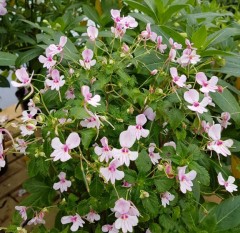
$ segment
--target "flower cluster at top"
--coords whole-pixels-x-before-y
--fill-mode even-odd
[[[181,69],[200,63],[200,57],[190,41],[186,38],[185,45],[180,44],[169,38],[168,45],[164,44],[162,36],[152,31],[151,25],[147,24],[146,29],[142,31],[138,37],[138,44],[142,43],[145,48],[148,42],[161,54],[166,54],[166,63],[169,67],[169,81],[171,92],[176,94],[181,100],[186,112],[196,115],[199,121],[198,133],[203,134],[207,141],[204,146],[208,151],[216,153],[219,159],[221,155],[226,157],[231,154],[230,149],[233,145],[233,140],[229,139],[225,140],[221,138],[221,132],[229,126],[231,117],[228,112],[224,112],[217,118],[217,122],[207,122],[201,119],[201,115],[209,111],[208,106],[214,107],[215,103],[211,97],[211,93],[224,91],[218,84],[218,77],[214,76],[210,78],[203,72],[197,72],[194,76],[194,82],[190,81],[189,75],[181,74]],[[169,158],[163,158],[161,153],[164,148],[172,148],[177,155],[177,142],[169,141],[159,146],[151,137],[151,129],[148,123],[153,124],[157,121],[156,113],[152,107],[145,105],[143,109],[136,115],[134,124],[127,124],[126,130],[121,131],[115,144],[119,143],[120,147],[109,145],[109,138],[105,136],[101,137],[97,145],[97,137],[93,146],[93,151],[98,157],[99,168],[97,172],[104,183],[114,186],[121,180],[123,188],[132,189],[134,185],[124,179],[126,175],[125,170],[129,169],[140,156],[138,147],[142,145],[145,139],[153,140],[143,147],[147,150],[147,155],[155,170],[164,171],[167,178],[171,179],[175,177],[178,184],[178,190],[185,194],[192,191],[194,181],[198,175],[194,169],[189,168],[188,163],[177,165]],[[61,89],[68,85],[65,94],[66,101],[79,97],[82,101],[82,109],[85,113],[83,119],[79,122],[80,128],[95,128],[98,135],[104,127],[104,123],[112,125],[107,118],[92,111],[101,106],[103,97],[99,94],[95,94],[91,84],[97,81],[93,79],[75,91],[70,83],[75,70],[70,68],[68,78],[59,67],[64,59],[64,49],[67,43],[67,37],[61,36],[58,44],[50,44],[46,49],[44,55],[39,56],[39,61],[47,71],[44,83],[45,87],[41,91],[41,95],[48,91],[57,91],[61,97]],[[115,221],[102,227],[102,232],[132,232],[134,227],[138,225],[141,214],[136,204],[126,198],[118,197],[111,211],[115,214]],[[57,134],[51,140],[51,154],[49,159],[56,163],[65,163],[80,154],[81,160],[83,156],[81,151],[82,141],[77,129],[70,132],[65,140]],[[138,24],[134,18],[130,16],[122,17],[119,10],[111,10],[111,15],[115,26],[110,29],[115,38],[119,38],[122,44],[121,51],[126,57],[135,56],[132,52],[134,48],[121,41],[127,30],[136,28]],[[44,111],[31,99],[28,104],[28,110],[23,111],[20,125],[21,135],[24,137],[33,135],[37,128]],[[87,215],[81,216],[77,213],[72,213],[61,218],[61,224],[72,224],[70,228],[74,233],[87,222],[92,223],[100,220],[100,216],[93,208]],[[92,49],[85,47],[82,52],[82,56],[78,63],[80,69],[90,72],[98,62],[98,58]],[[67,173],[62,170],[58,171],[56,183],[51,184],[53,189],[62,193],[70,192],[74,182],[69,178]],[[18,81],[12,81],[12,85],[16,87],[32,87],[32,78],[35,74],[29,75],[26,68],[22,67],[15,72]],[[234,183],[235,179],[230,175],[226,182],[220,172],[217,178],[220,185],[224,187],[230,194],[238,189]],[[176,197],[173,193],[166,191],[159,194],[163,208],[168,206]],[[22,153],[26,153],[29,142],[22,138],[18,138],[14,148]],[[98,38],[98,28],[90,25],[87,29],[87,36],[93,44]],[[44,224],[44,217],[45,209],[35,214],[28,224]],[[64,109],[67,117],[58,119],[58,125],[73,125],[75,120],[68,116],[68,110]],[[20,211],[23,221],[27,219],[27,206],[17,206],[16,210]],[[0,168],[5,166],[2,146],[0,140]],[[149,76],[156,76],[160,73],[159,69],[149,70]],[[142,192],[142,198],[148,198],[148,193]],[[3,137],[0,131],[0,139]]]

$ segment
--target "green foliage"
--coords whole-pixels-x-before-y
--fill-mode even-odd
[[[232,174],[229,169],[229,160],[209,147],[214,140],[202,127],[202,121],[216,125],[222,112],[229,112],[231,125],[226,129],[222,129],[221,140],[233,138],[234,144],[230,151],[238,154],[240,150],[239,136],[240,116],[239,96],[240,92],[234,85],[233,76],[240,77],[239,64],[239,27],[236,15],[219,6],[215,1],[199,1],[185,0],[177,1],[173,0],[75,1],[54,1],[46,0],[44,5],[22,6],[12,9],[7,17],[2,17],[0,65],[5,70],[13,66],[17,68],[25,64],[30,75],[34,70],[34,76],[29,89],[35,87],[32,98],[38,109],[38,115],[20,124],[34,123],[41,131],[40,135],[26,135],[29,179],[24,186],[30,195],[20,204],[28,206],[28,215],[32,217],[53,207],[59,210],[52,233],[63,232],[70,232],[70,223],[66,226],[60,222],[62,217],[78,214],[85,220],[84,227],[77,232],[101,232],[101,226],[108,223],[113,225],[117,215],[113,210],[119,198],[129,201],[132,209],[137,208],[141,216],[135,215],[139,222],[134,228],[133,232],[145,232],[148,228],[152,233],[169,232],[236,232],[239,228],[239,192],[232,198],[217,181],[217,175],[220,171],[225,179]],[[208,80],[213,76],[219,77],[218,85],[223,86],[223,93],[217,91],[209,94],[216,106],[207,106],[208,112],[203,114],[192,111],[183,95],[191,88],[200,92],[200,86],[195,77],[197,72],[205,72]],[[63,52],[53,56],[57,64],[51,69],[58,69],[65,82],[59,90],[52,90],[46,86],[46,79],[54,81],[50,71],[42,67],[38,59],[39,55],[46,55],[45,49],[52,44],[58,45],[62,36],[67,36],[67,43],[63,47]],[[138,20],[138,25],[134,30],[128,29],[120,40],[112,31],[115,24],[108,11],[121,7],[121,16],[130,15]],[[193,43],[191,52],[200,55],[200,61],[186,65],[179,60],[186,45],[186,39]],[[168,45],[164,53],[156,49],[156,42],[142,36],[148,22],[152,31],[163,38],[162,44]],[[131,139],[142,130],[148,130],[149,135],[138,138],[132,143],[119,138],[120,133],[127,130],[130,126],[134,126],[131,131]],[[98,38],[93,42],[86,34],[86,17],[94,21],[99,31]],[[53,189],[54,183],[59,182],[58,174],[64,170],[67,180],[72,182],[65,192]],[[178,86],[169,72],[171,67],[176,67],[179,76],[186,75],[187,88]],[[86,59],[85,63],[92,59],[97,60],[89,69],[81,66],[79,60],[85,60],[83,51],[87,48],[93,51],[93,57]],[[148,118],[143,125],[136,121],[136,116],[143,114],[149,106],[156,115],[155,119]],[[81,137],[80,145],[72,148],[66,140],[73,131]],[[205,196],[209,194],[215,194],[224,199],[220,205],[206,203]],[[174,45],[170,45],[170,38],[182,45],[182,49],[176,50],[176,59],[172,62],[169,52],[174,50]],[[102,172],[101,167],[108,173],[119,171],[118,175],[124,173],[124,178],[113,181]],[[68,153],[71,159],[65,162],[53,160],[53,151],[62,155]],[[86,216],[92,210],[100,215],[100,222],[90,223]],[[94,106],[88,101],[97,94],[101,97],[100,106]],[[110,167],[112,159],[130,161],[130,165],[120,164]],[[80,90],[83,85],[89,86],[90,92],[86,98]],[[5,71],[0,78],[0,85],[8,85]],[[189,184],[188,173],[194,171],[198,174]],[[44,226],[38,226],[32,232],[48,232]],[[66,93],[71,89],[74,93],[74,99],[67,99]],[[164,206],[164,199],[169,194],[175,197]],[[179,169],[186,166],[186,176],[180,177]],[[56,137],[60,139],[59,148],[54,148],[53,141]],[[16,232],[16,225],[8,226],[9,232]],[[139,152],[137,158],[132,158],[129,151]],[[185,194],[182,190],[182,186],[187,183],[189,187]],[[41,13],[42,19],[37,22],[37,16]],[[155,144],[154,150],[150,146],[150,142]],[[92,125],[84,126],[83,121]],[[204,98],[201,93],[199,103]],[[96,127],[94,121],[99,121]],[[215,142],[214,146],[222,141]]]

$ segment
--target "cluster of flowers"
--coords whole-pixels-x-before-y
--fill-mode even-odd
[[[7,12],[6,6],[7,4],[6,5],[6,0],[0,0],[0,16],[2,16],[8,13]]]
[[[116,180],[121,180],[125,177],[124,169],[117,169],[121,166],[130,166],[131,161],[135,161],[138,157],[138,151],[131,151],[131,147],[142,138],[148,138],[150,131],[144,127],[148,120],[154,122],[156,114],[151,107],[146,107],[143,112],[136,116],[136,124],[128,126],[127,130],[120,132],[119,139],[120,149],[112,148],[108,143],[108,138],[104,136],[100,139],[101,145],[94,144],[94,151],[99,157],[99,161],[108,164],[100,167],[99,173],[106,183],[115,184]],[[199,92],[186,83],[188,78],[184,75],[179,75],[177,68],[171,66],[170,73],[172,79],[171,83],[174,91],[178,88],[186,88],[183,98],[188,104],[187,108],[194,112],[199,116],[208,110],[206,107],[214,104],[209,93],[223,90],[217,85],[218,79],[215,75],[209,80],[203,72],[197,72],[195,79],[196,83],[200,85]],[[64,48],[67,42],[67,38],[62,36],[58,45],[52,44],[47,47],[45,51],[45,56],[41,55],[38,59],[48,71],[47,77],[45,81],[45,89],[49,89],[59,91],[61,87],[65,84],[64,76],[60,74],[56,67],[62,60]],[[119,198],[116,202],[112,210],[115,214],[116,220],[112,225],[106,225],[102,226],[102,232],[117,232],[121,229],[124,232],[133,232],[133,227],[138,224],[139,211],[131,201]],[[209,142],[206,149],[217,152],[218,157],[221,153],[224,156],[230,155],[229,147],[233,146],[233,140],[229,139],[225,141],[221,140],[221,131],[229,125],[230,113],[224,112],[218,120],[218,124],[201,121],[202,131],[208,134]],[[51,145],[53,151],[50,156],[55,161],[65,162],[71,159],[71,150],[76,149],[80,146],[81,140],[77,132],[71,132],[63,144],[59,137],[52,138]],[[200,61],[200,56],[196,54],[196,49],[189,40],[186,40],[186,47],[180,57],[176,58],[178,50],[182,49],[182,45],[175,42],[170,37],[169,42],[170,46],[167,61],[177,63],[183,67],[190,65],[194,65]],[[84,84],[81,88],[81,93],[84,100],[84,109],[89,114],[88,118],[82,120],[79,124],[83,127],[100,129],[101,123],[100,119],[107,120],[102,117],[90,111],[88,105],[95,107],[99,106],[101,101],[100,95],[93,95],[90,91],[90,87]],[[168,178],[173,178],[177,173],[176,178],[179,183],[180,191],[185,194],[188,191],[192,191],[193,181],[197,177],[197,172],[193,170],[186,172],[187,166],[177,167],[175,172],[170,162],[165,163],[165,172]],[[127,29],[135,28],[138,24],[132,16],[120,17],[120,10],[111,10],[111,14],[115,24],[111,29],[116,38],[122,38]],[[22,136],[27,136],[32,134],[36,128],[37,120],[35,120],[36,114],[40,111],[31,99],[29,103],[29,109],[23,112],[22,121],[23,122],[20,126]],[[81,216],[77,213],[74,215],[64,216],[61,220],[62,224],[72,223],[71,231],[77,231],[85,223],[83,219],[85,219],[91,223],[100,220],[100,216],[93,209],[85,216]],[[167,48],[167,45],[162,43],[162,37],[151,30],[151,25],[147,23],[146,30],[142,31],[140,35],[141,40],[145,43],[149,40],[156,44],[156,48],[163,54]],[[93,58],[94,54],[92,50],[85,48],[82,53],[82,58],[78,63],[84,70],[89,70],[98,62]],[[20,82],[12,81],[12,85],[18,87],[31,87],[32,73],[31,78],[24,67],[16,71],[16,77]],[[71,180],[66,180],[67,174],[62,171],[58,174],[59,182],[53,183],[53,189],[58,190],[62,193],[68,191],[72,184]],[[225,181],[221,173],[218,173],[218,183],[224,187],[229,192],[237,191],[237,187],[234,183],[234,177],[230,176]],[[162,158],[158,152],[154,152],[156,148],[156,144],[152,142],[148,147],[148,155],[153,165],[157,165]],[[165,208],[176,197],[167,191],[160,194],[162,204]],[[93,26],[87,27],[87,35],[91,41],[96,41],[98,34],[98,29]],[[44,223],[44,210],[42,210],[31,219],[28,224]],[[25,153],[27,143],[22,139],[18,139],[18,143],[14,146],[18,150]],[[17,206],[16,210],[20,211],[21,216],[25,220],[27,219],[26,206]],[[75,97],[73,88],[69,88],[65,95],[66,99],[74,99]],[[171,146],[176,150],[176,143],[172,141],[164,144],[163,146]],[[129,52],[129,47],[125,44],[123,44],[122,50],[125,54]],[[133,185],[123,180],[123,187],[129,188]],[[159,70],[153,70],[151,74],[156,75]],[[59,119],[59,123],[67,121],[65,119]],[[74,70],[70,69],[69,74],[73,74]],[[200,101],[202,95],[205,97]],[[57,60],[60,54],[60,61]]]

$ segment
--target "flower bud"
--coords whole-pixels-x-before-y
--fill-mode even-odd
[[[158,163],[157,168],[159,171],[163,171],[164,170],[164,166],[160,164],[159,165]]]
[[[35,104],[40,103],[40,99],[39,95],[35,95],[33,98],[33,101]]]
[[[152,75],[156,75],[158,72],[158,70],[156,69],[153,70],[149,73]]]
[[[27,129],[30,130],[35,130],[36,129],[36,125],[32,123],[27,123],[26,126]]]
[[[44,152],[39,152],[39,156],[42,157],[46,157]]]
[[[39,114],[36,118],[36,119],[39,123],[43,123],[45,119],[45,116],[43,114]]]
[[[72,68],[69,69],[69,73],[71,76],[74,72],[74,69]]]
[[[133,114],[134,110],[133,106],[131,105],[127,110],[128,115],[129,114]]]
[[[123,53],[127,54],[128,53],[130,49],[128,45],[124,43],[121,48]]]
[[[163,90],[160,88],[156,88],[156,93],[159,94],[163,94]]]
[[[110,59],[109,60],[109,64],[114,64],[114,60]]]
[[[17,227],[17,232],[20,233],[27,233],[27,230],[21,227]]]
[[[149,193],[143,190],[140,190],[140,197],[141,199],[148,198],[149,197]]]

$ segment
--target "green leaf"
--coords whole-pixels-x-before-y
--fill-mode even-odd
[[[240,76],[239,62],[240,57],[235,55],[235,56],[222,57],[223,61],[223,66],[219,68],[206,69],[206,71],[214,72],[218,72],[226,74],[230,76],[240,77],[238,76]]]
[[[27,50],[26,52],[20,53],[19,54],[18,58],[16,60],[16,66],[19,67],[23,64],[28,62],[37,57],[43,53],[43,49],[41,48],[35,48],[33,49]]]
[[[41,157],[35,158],[36,157],[32,157],[29,161],[28,166],[28,173],[30,177],[32,177],[38,175],[38,174],[44,176],[48,176],[48,172],[50,164],[50,162],[49,161],[45,161],[45,158]]]
[[[72,117],[76,119],[84,119],[89,117],[89,115],[83,107],[74,107],[70,109],[70,117]]]
[[[17,56],[13,54],[5,52],[0,52],[0,66],[14,66],[15,64],[15,62],[17,58]]]
[[[172,109],[168,112],[169,122],[173,130],[177,128],[179,126],[180,126],[183,121],[185,117],[184,113],[178,109],[174,109],[176,108]]]
[[[211,96],[213,100],[224,112],[228,112],[230,113],[232,118],[235,122],[238,127],[240,126],[240,116],[239,111],[240,113],[240,108],[239,104],[235,98],[228,89],[224,89],[223,93],[215,92],[217,93],[211,93]]]
[[[101,181],[100,183],[99,177],[96,177],[91,183],[90,188],[89,186],[90,190],[90,195],[92,195],[92,196],[97,198],[100,197],[104,190],[104,186],[103,185]]]
[[[134,170],[129,169],[124,171],[125,174],[124,179],[131,184],[132,184],[136,181],[137,177],[137,172]]]
[[[92,141],[92,140],[96,135],[96,130],[91,128],[92,129],[89,129],[81,130],[80,134],[81,134],[82,143],[84,147],[84,149],[88,149],[89,146]]]
[[[156,194],[152,192],[149,192],[149,197],[142,199],[142,203],[147,212],[152,216],[152,218],[156,217],[158,214],[159,206],[159,202],[158,198]]]
[[[102,26],[102,24],[99,16],[97,12],[94,8],[84,4],[83,7],[83,11],[86,16],[90,19],[93,20],[93,21],[101,26]]]
[[[179,11],[189,5],[183,4],[177,4],[175,5],[170,5],[163,15],[161,17],[162,20],[161,21],[162,24],[166,23],[168,20],[172,18],[174,14],[178,13]]]
[[[153,15],[152,14],[152,10],[148,7],[137,1],[133,0],[124,0],[124,2],[128,4],[128,5],[134,9],[140,10],[139,11],[144,13],[149,16]]]
[[[231,229],[240,225],[240,210],[239,212],[240,206],[240,196],[234,196],[220,203],[215,209],[213,213],[216,216],[217,220],[217,226],[216,230],[220,231],[227,230]]]
[[[150,224],[149,228],[151,233],[160,233],[161,232],[161,228],[157,223],[154,223]]]
[[[142,150],[139,154],[139,155],[136,161],[135,162],[136,165],[139,172],[147,173],[147,172],[151,170],[152,165],[151,160],[147,152],[145,151],[147,150]]]
[[[173,228],[175,224],[173,220],[169,215],[163,214],[159,216],[159,223],[167,232],[171,232],[171,231]],[[160,232],[162,231],[157,231]]]
[[[141,21],[145,23],[149,23],[153,24],[156,22],[149,16],[144,14],[138,13],[131,13],[128,15],[130,15],[136,19]]]
[[[29,179],[24,183],[23,187],[31,194],[31,195],[26,198],[22,203],[21,201],[21,205],[43,207],[48,205],[52,202],[56,192],[51,188],[53,187],[48,185],[44,182],[34,177]]]
[[[200,182],[201,183],[204,185],[208,186],[210,182],[210,177],[208,172],[203,166],[199,165],[200,164],[194,161],[192,161],[189,165],[189,169],[191,170],[195,170],[197,173],[197,178]]]
[[[89,202],[90,201],[85,199],[81,201],[80,201],[77,207],[78,213],[83,216],[89,213],[90,209]]]
[[[174,179],[171,179],[166,176],[162,176],[164,177],[161,177],[154,179],[154,183],[158,192],[163,193],[170,190],[174,185],[175,183]]]
[[[3,87],[1,88],[6,87],[10,87],[10,84],[7,78],[1,75],[0,76],[0,87]]]
[[[239,29],[235,28],[225,28],[221,30],[219,30],[208,36],[205,45],[204,43],[204,48],[211,46],[213,46],[219,43],[224,41],[233,36],[240,35],[240,33]]]
[[[197,30],[193,33],[192,38],[192,42],[194,43],[194,47],[199,48],[205,43],[207,37],[207,33],[206,26],[204,25],[202,26]]]

